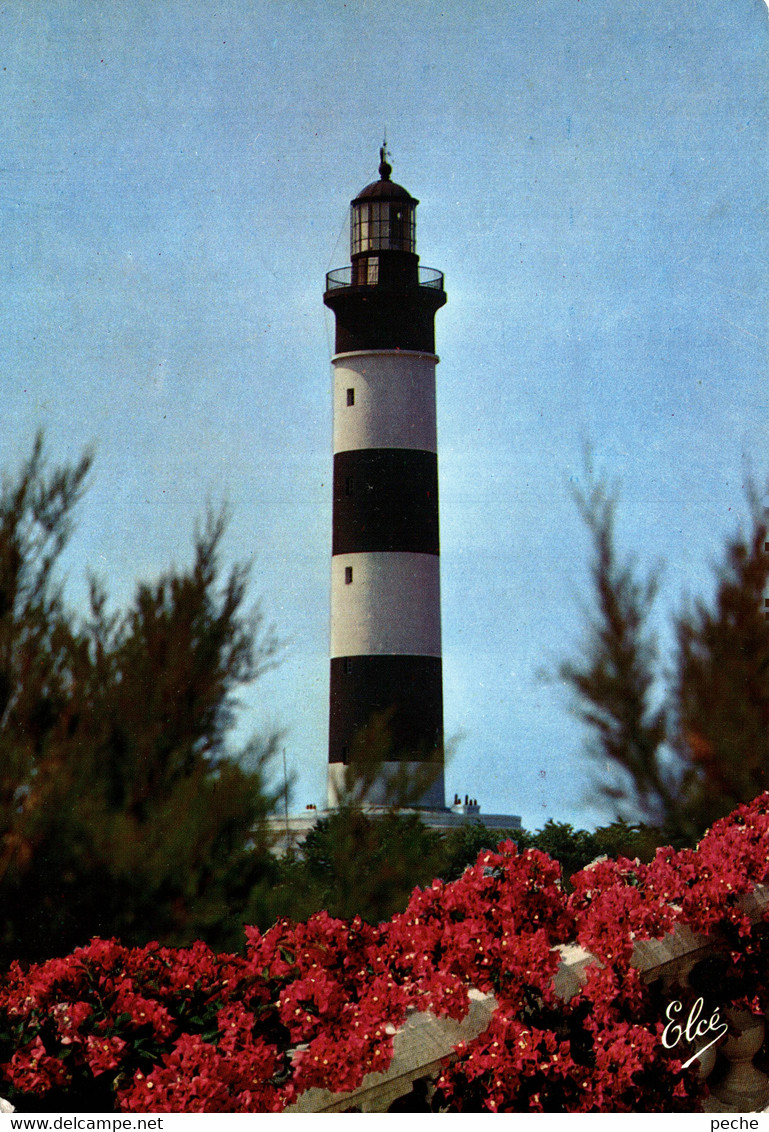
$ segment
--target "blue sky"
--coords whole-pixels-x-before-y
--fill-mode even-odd
[[[562,690],[538,676],[578,647],[589,550],[569,489],[583,480],[586,443],[598,470],[621,484],[620,544],[645,570],[664,562],[659,627],[684,594],[707,591],[720,545],[743,513],[746,461],[761,482],[767,474],[767,341],[769,337],[769,225],[767,221],[767,9],[763,0],[489,0],[476,4],[430,0],[132,0],[11,0],[0,11],[0,257],[1,465],[15,468],[42,425],[52,459],[73,458],[93,443],[97,462],[66,562],[69,599],[82,602],[86,566],[104,578],[116,608],[128,602],[136,582],[189,559],[194,526],[208,502],[228,501],[233,516],[224,551],[231,560],[253,559],[252,593],[286,642],[283,664],[242,697],[241,733],[282,726],[297,809],[325,797],[331,442],[330,356],[333,326],[321,298],[326,270],[346,263],[348,201],[374,178],[385,125],[396,179],[419,199],[417,237],[422,263],[445,271],[449,305],[437,315],[445,730],[458,738],[447,772],[447,791],[474,794],[485,810],[519,813],[534,828],[550,817],[588,825],[610,816],[593,808],[592,770]]]

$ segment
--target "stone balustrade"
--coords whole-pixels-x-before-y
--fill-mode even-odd
[[[461,1023],[414,1011],[394,1038],[394,1056],[387,1072],[369,1074],[359,1088],[342,1094],[314,1088],[301,1096],[289,1112],[347,1112],[427,1111],[427,1094],[444,1061],[460,1041],[472,1040],[488,1026],[496,1005],[493,997],[472,990],[469,1014]],[[765,1048],[765,1020],[721,1003],[721,1018],[729,1023],[729,1032],[700,1059],[700,1072],[712,1091],[704,1105],[706,1112],[723,1113],[764,1111],[769,1103],[769,1052]],[[662,940],[640,940],[634,948],[632,961],[647,985],[658,984],[659,998],[673,1000],[683,987],[697,988],[697,972],[714,953],[713,941],[680,925]],[[597,960],[577,943],[560,948],[562,961],[554,983],[557,994],[566,1002],[581,988],[586,967]],[[769,905],[769,889],[760,886],[740,903],[754,925],[762,920]]]
[[[359,1088],[345,1093],[336,1093],[316,1088],[308,1090],[287,1112],[376,1112],[397,1111],[405,1101],[404,1111],[419,1111],[421,1106],[427,1109],[425,1098],[428,1085],[439,1073],[442,1062],[459,1042],[472,1040],[488,1026],[496,1005],[494,998],[476,991],[470,991],[470,1010],[462,1022],[435,1017],[428,1013],[410,1012],[404,1025],[395,1036],[393,1057],[387,1072],[368,1074]]]

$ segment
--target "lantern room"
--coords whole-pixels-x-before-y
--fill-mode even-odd
[[[352,284],[359,286],[416,282],[417,266],[415,229],[415,212],[418,202],[401,186],[391,181],[391,167],[386,160],[386,153],[384,147],[380,150],[379,181],[369,184],[351,203],[351,242]]]

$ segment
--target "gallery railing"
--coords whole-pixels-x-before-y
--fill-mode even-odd
[[[326,276],[326,292],[368,284],[353,283],[353,270],[352,265],[329,271]],[[418,283],[420,287],[442,291],[445,277],[440,270],[427,267],[418,266]],[[377,285],[373,283],[369,285]]]

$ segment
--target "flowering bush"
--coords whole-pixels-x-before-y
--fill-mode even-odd
[[[153,944],[131,949],[98,938],[70,955],[25,969],[15,964],[0,983],[0,1088],[21,1110],[186,1111],[209,1112],[281,1111],[312,1085],[342,1091],[357,1087],[367,1073],[388,1068],[394,1034],[411,1007],[459,1019],[467,1013],[471,987],[493,994],[498,1005],[487,1031],[457,1049],[436,1084],[432,1105],[443,1111],[693,1111],[707,1089],[662,1043],[663,1009],[631,963],[635,942],[664,935],[680,923],[711,936],[723,1006],[736,1002],[758,1012],[769,1007],[767,937],[742,911],[738,898],[769,879],[769,793],[715,824],[695,850],[662,849],[648,866],[624,858],[596,863],[573,877],[574,892],[566,896],[558,864],[533,848],[519,854],[511,841],[483,854],[457,881],[415,891],[405,912],[376,927],[317,914],[301,925],[282,920],[265,933],[248,928],[244,955],[215,954],[202,942],[178,951]],[[567,1003],[558,999],[552,987],[562,944],[575,940],[596,956],[581,991]]]

